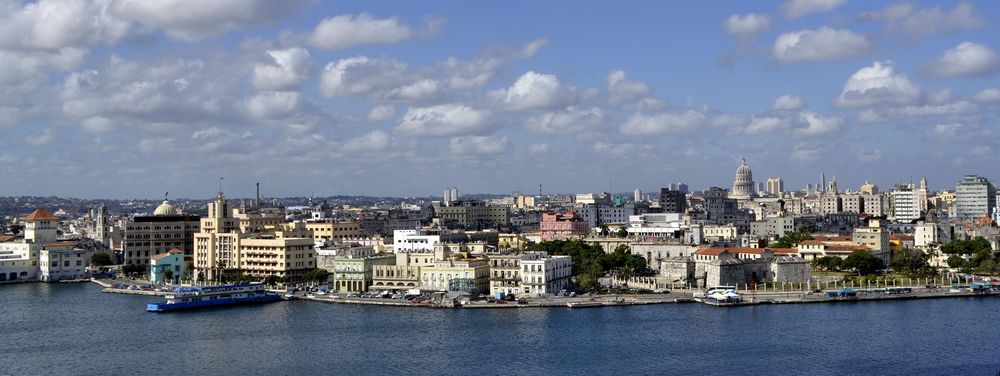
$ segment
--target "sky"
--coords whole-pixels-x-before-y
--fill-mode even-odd
[[[965,173],[997,178],[1000,125],[1000,2],[811,0],[733,2],[571,1],[538,2],[231,0],[45,0],[28,2],[0,0],[0,196],[51,195],[87,198],[157,198],[168,190],[175,197],[206,198],[216,194],[220,176],[230,197],[251,197],[258,181],[265,197],[350,195],[401,196],[441,195],[443,187],[456,186],[461,193],[537,192],[540,184],[544,193],[653,191],[679,180],[698,190],[713,186],[730,187],[740,160],[746,158],[758,182],[781,176],[788,191],[817,183],[821,172],[854,190],[867,180],[886,188],[926,176],[934,189],[952,188]]]

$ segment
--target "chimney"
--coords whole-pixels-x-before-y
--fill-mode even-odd
[[[259,208],[260,206],[260,184],[258,181],[256,184],[256,196],[255,205],[254,203],[255,208]]]

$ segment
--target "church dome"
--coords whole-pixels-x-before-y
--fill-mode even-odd
[[[752,180],[752,172],[744,159],[741,164],[736,171],[736,177],[738,181],[741,177],[748,177],[751,178],[746,180]]]
[[[162,204],[157,207],[154,212],[154,216],[170,216],[178,214],[177,210],[165,199]]]
[[[744,159],[741,163],[736,172],[732,191],[729,196],[731,198],[744,200],[751,199],[755,192],[753,177],[751,170]]]

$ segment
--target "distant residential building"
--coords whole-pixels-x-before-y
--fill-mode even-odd
[[[870,183],[867,180],[860,188],[860,193],[863,195],[876,195],[880,193],[879,190],[878,186]]]
[[[796,232],[794,217],[773,217],[771,218],[767,218],[761,221],[755,221],[750,224],[750,235],[758,237],[764,237],[771,236],[782,237],[789,233]]]
[[[985,178],[974,175],[967,175],[956,185],[955,200],[955,217],[961,220],[972,220],[977,218],[988,217],[996,205],[996,188],[992,182]]]
[[[912,184],[897,184],[890,193],[892,204],[892,215],[894,220],[898,222],[911,222],[920,218],[921,214],[919,199],[916,187]]]
[[[768,178],[766,188],[768,193],[774,196],[781,196],[784,191],[784,186],[782,178],[778,177],[772,177]]]
[[[861,213],[873,216],[880,216],[886,214],[884,209],[886,200],[884,198],[881,194],[876,193],[874,194],[862,194],[861,198],[863,205],[863,209]]]
[[[685,194],[689,192],[689,189],[687,184],[680,182],[676,182],[668,185],[669,190],[677,191],[681,192]]]
[[[563,214],[551,213],[544,213],[540,225],[540,234],[542,242],[555,239],[564,239],[575,238],[585,236],[589,233],[590,227],[586,221],[572,213]]]
[[[444,194],[442,203],[446,206],[452,205],[451,203],[459,200],[457,188],[453,187],[449,187],[444,189]]]
[[[864,195],[853,193],[849,194],[840,195],[841,201],[841,211],[845,213],[854,213],[859,214],[864,213],[865,206],[864,205]]]
[[[360,224],[352,220],[339,222],[332,221],[312,222],[305,222],[305,228],[312,232],[314,241],[332,240],[341,241],[351,239],[355,239],[361,236]]]
[[[866,246],[874,256],[882,258],[884,265],[888,266],[890,261],[891,252],[890,239],[890,232],[881,221],[873,219],[869,221],[868,226],[855,228],[852,234],[853,245],[857,245]]]
[[[453,201],[448,206],[434,205],[435,217],[440,218],[443,223],[449,227],[474,228],[493,228],[510,225],[510,206],[491,206],[482,201],[474,200],[466,200],[464,201]]]
[[[927,223],[921,222],[916,225],[914,229],[914,247],[926,247],[934,245],[947,243],[951,241],[950,234],[943,228],[936,223]]]
[[[56,282],[62,280],[73,280],[89,278],[86,268],[92,252],[77,247],[77,241],[62,241],[46,243],[39,254],[39,280],[45,282]]]
[[[376,254],[357,257],[349,256],[336,256],[334,257],[332,270],[328,269],[332,275],[332,285],[333,289],[339,292],[366,292],[373,285],[374,269],[375,265],[395,265],[396,260],[396,256],[392,254]]]
[[[521,285],[523,293],[534,296],[541,296],[550,293],[556,293],[569,286],[572,273],[572,261],[570,256],[549,256],[544,254],[534,253],[530,253],[525,255],[521,262]]]

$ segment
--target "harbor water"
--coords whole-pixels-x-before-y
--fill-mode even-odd
[[[769,375],[920,374],[996,375],[1000,368],[1000,298],[993,297],[717,308],[701,304],[672,304],[605,308],[443,309],[341,305],[296,301],[161,314],[144,312],[145,304],[159,299],[155,297],[103,294],[97,284],[29,284],[0,285],[0,375],[161,375],[194,374],[230,375],[373,374],[495,375],[668,374],[765,374]]]

